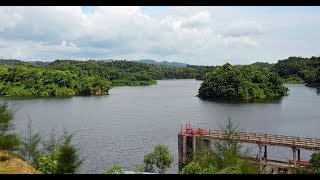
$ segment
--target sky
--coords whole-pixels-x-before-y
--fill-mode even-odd
[[[1,6],[0,11],[0,58],[8,59],[51,61],[58,59],[73,59],[80,60],[97,59],[124,59],[128,60],[151,59],[158,61],[181,62],[198,65],[221,65],[227,62],[234,64],[248,64],[256,62],[264,62],[275,63],[279,60],[294,56],[310,57],[315,56],[320,56],[320,6],[294,6],[290,7],[280,6],[207,6],[176,6],[143,6],[139,7],[111,6],[94,7],[62,6],[53,7],[47,6],[7,7]]]

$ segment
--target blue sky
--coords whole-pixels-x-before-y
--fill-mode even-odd
[[[83,12],[83,13],[88,14],[94,13],[94,11],[95,11],[97,7],[95,6],[82,6],[81,8]]]
[[[261,61],[273,63],[290,56],[301,56],[305,57],[320,56],[320,51],[318,47],[320,27],[320,6],[294,6],[290,7],[280,6],[275,7],[271,6],[261,7],[248,6],[234,7],[230,6],[226,7],[203,6],[197,7],[152,6],[130,7],[91,6],[75,7],[21,7],[0,7],[0,58],[9,58],[27,60],[36,60],[51,61],[57,59],[125,59],[129,60],[146,59],[153,59],[159,61],[178,61],[191,64],[206,65],[219,65],[229,62],[233,64],[249,64],[257,61]]]

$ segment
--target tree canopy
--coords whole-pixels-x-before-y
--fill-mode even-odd
[[[314,56],[309,58],[295,57],[290,57],[286,59],[282,60],[280,60],[271,68],[274,72],[278,73],[281,77],[285,79],[285,82],[307,83],[307,85],[316,86],[320,86],[320,57],[314,57]]]
[[[288,89],[282,85],[281,78],[277,74],[272,72],[266,68],[258,68],[250,65],[236,66],[227,63],[222,66],[216,68],[211,72],[205,75],[204,81],[199,89],[198,96],[202,98],[223,98],[244,99],[263,98],[277,96],[282,96],[287,94]]]
[[[156,80],[165,79],[193,79],[195,78],[202,79],[202,76],[211,68],[208,66],[198,66],[174,67],[159,65],[147,64],[140,62],[122,60],[112,61],[97,61],[91,60],[87,61],[65,60],[58,60],[51,62],[46,62],[36,61],[26,62],[15,60],[0,60],[0,95],[5,96],[62,96],[85,95],[100,95],[107,94],[112,86],[130,86],[153,85],[157,83]]]

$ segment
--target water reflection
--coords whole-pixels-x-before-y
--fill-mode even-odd
[[[206,101],[213,102],[219,104],[236,104],[253,103],[272,103],[277,104],[281,103],[281,102],[285,96],[280,96],[276,97],[272,97],[261,99],[206,99],[200,98],[201,100]]]

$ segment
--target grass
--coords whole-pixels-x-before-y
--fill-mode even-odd
[[[39,172],[37,171],[30,165],[26,162],[9,153],[5,151],[1,151],[0,149],[0,174],[39,174]]]

